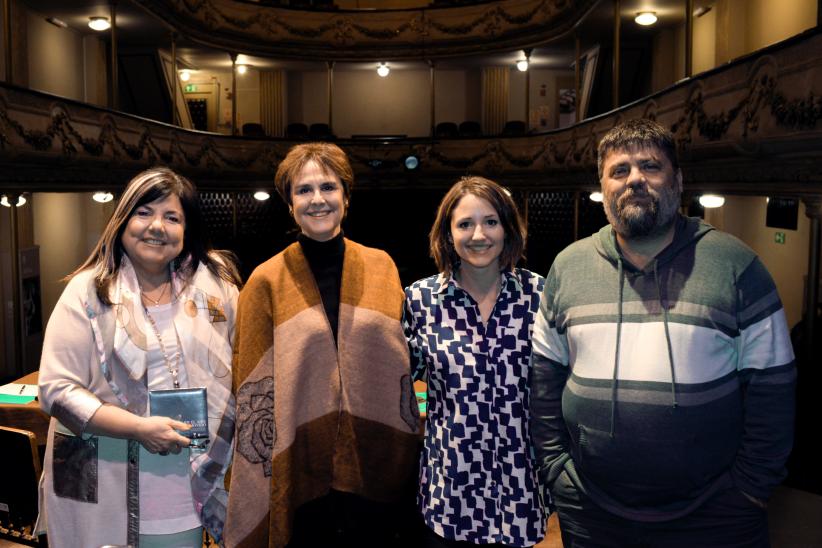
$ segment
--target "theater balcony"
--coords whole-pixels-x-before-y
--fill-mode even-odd
[[[0,207],[0,296],[8,313],[0,319],[0,376],[13,377],[37,368],[42,330],[63,286],[60,280],[82,262],[115,204],[92,202],[93,192],[110,192],[115,201],[126,182],[140,170],[162,163],[188,176],[197,184],[215,244],[238,252],[245,274],[293,240],[293,222],[271,187],[276,167],[293,144],[312,140],[333,140],[350,155],[357,177],[345,234],[392,254],[405,284],[435,271],[425,240],[443,191],[465,173],[487,176],[509,187],[528,221],[529,239],[526,266],[544,274],[558,251],[606,223],[601,205],[590,197],[598,188],[596,149],[600,137],[620,121],[636,117],[654,118],[675,134],[685,183],[682,209],[734,234],[756,250],[774,276],[800,353],[809,365],[819,353],[819,246],[822,209],[822,38],[817,0],[513,0],[502,1],[348,0],[132,0],[107,3],[94,0],[5,0],[0,31],[0,191],[9,207]],[[806,452],[803,481],[822,494],[822,474],[808,472],[811,452]],[[699,205],[704,194],[722,195],[726,204],[713,210]],[[655,25],[641,26],[634,19],[642,11],[654,11]],[[33,287],[30,305],[11,287]],[[90,18],[112,25],[107,31],[90,30]],[[254,199],[253,193],[266,190],[269,200]],[[813,379],[815,368],[806,367],[805,378]]]

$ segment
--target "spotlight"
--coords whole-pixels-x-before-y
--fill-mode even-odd
[[[528,70],[529,64],[528,60],[524,59],[517,61],[516,66],[519,71],[524,72]]]
[[[89,20],[88,26],[92,29],[96,31],[103,31],[108,30],[111,26],[107,17],[95,16],[97,17],[90,17]]]
[[[657,22],[658,19],[655,12],[650,11],[638,12],[635,18],[636,23],[642,26],[647,26],[652,25]]]
[[[0,205],[7,207],[12,207],[7,196],[3,195],[0,199]],[[16,207],[20,207],[24,205],[27,201],[24,196],[20,195],[17,202]]]
[[[106,203],[112,201],[114,197],[112,193],[102,191],[98,191],[93,194],[92,199],[99,203]]]
[[[258,191],[253,194],[254,198],[259,201],[265,201],[269,199],[270,198],[270,194],[268,192],[264,191]]]
[[[717,195],[706,194],[699,197],[699,203],[705,208],[716,208],[724,206],[725,199],[723,196]]]
[[[180,80],[184,82],[188,82],[191,78],[191,74],[189,70],[185,69],[179,72],[179,76]]]
[[[380,63],[377,69],[377,74],[381,77],[387,77],[390,72],[390,70],[386,63]]]
[[[419,165],[419,159],[414,155],[408,155],[404,160],[404,164],[406,169],[410,171],[415,170]]]
[[[589,199],[594,202],[602,202],[603,200],[603,196],[602,192],[598,191],[594,191],[589,195]]]
[[[248,70],[248,66],[244,64],[238,64],[237,66],[236,64],[237,73],[241,75],[246,74],[247,70]]]

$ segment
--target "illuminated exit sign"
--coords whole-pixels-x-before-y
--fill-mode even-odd
[[[184,89],[186,93],[190,93],[197,92],[197,85],[195,84],[187,84]]]

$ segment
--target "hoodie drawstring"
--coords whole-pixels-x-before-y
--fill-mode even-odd
[[[618,258],[618,313],[616,337],[616,344],[611,391],[611,406],[610,429],[610,437],[613,438],[615,430],[615,411],[618,368],[620,352],[621,331],[623,315],[623,289],[624,275],[622,258]]]
[[[660,305],[663,311],[664,328],[666,339],[671,379],[672,407],[676,408],[678,406],[676,390],[676,381],[672,348],[672,345],[669,332],[668,313],[668,309],[666,303],[663,303],[661,293],[661,288],[659,280],[656,259],[653,262],[653,269],[657,292],[657,297]]]

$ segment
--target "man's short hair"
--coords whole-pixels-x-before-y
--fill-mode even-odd
[[[606,157],[611,151],[653,147],[660,149],[667,157],[675,171],[679,169],[675,141],[672,133],[661,125],[651,120],[639,118],[629,120],[614,127],[603,137],[598,146],[598,175],[601,180],[603,173],[603,166]]]

